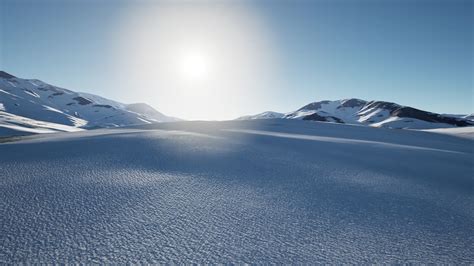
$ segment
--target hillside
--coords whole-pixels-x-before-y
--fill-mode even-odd
[[[18,78],[0,70],[0,133],[9,131],[11,135],[45,132],[57,131],[74,131],[78,129],[85,129],[122,126],[160,122],[176,121],[178,119],[166,116],[145,104],[139,104],[127,105],[92,94],[76,92],[48,84],[39,80]]]
[[[359,125],[400,129],[421,129],[444,128],[474,126],[474,121],[471,116],[467,115],[458,116],[437,114],[390,102],[380,101],[368,101],[357,99],[345,99],[343,100],[314,102],[306,105],[295,111],[284,114],[278,113],[274,114],[279,114],[272,117],[266,114],[275,112],[267,112],[260,114],[238,118],[242,120],[277,118],[309,120],[314,121],[339,123]]]

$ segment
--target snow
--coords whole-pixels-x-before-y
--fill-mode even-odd
[[[306,116],[316,113],[323,117],[331,116],[336,117],[341,120],[345,123],[352,124],[357,124],[358,117],[356,113],[360,110],[361,106],[347,107],[340,106],[350,99],[345,99],[343,100],[329,101],[325,101],[321,102],[320,107],[316,109],[311,109],[313,108],[307,109],[303,108],[294,112],[287,113],[285,117],[296,119],[302,119]]]
[[[26,135],[30,134],[51,133],[62,131],[68,132],[81,131],[82,129],[74,127],[61,124],[53,123],[44,121],[34,120],[28,118],[7,113],[0,109],[0,136],[7,136]]]
[[[58,132],[54,130],[42,127],[31,128],[29,127],[21,126],[13,124],[0,124],[0,131],[1,133],[8,132],[8,136],[22,135],[26,135],[29,133],[39,134],[42,133],[51,133]]]
[[[237,120],[246,120],[263,119],[268,119],[283,118],[284,116],[284,114],[270,111],[268,111],[254,115],[245,116],[237,118]]]
[[[9,84],[13,87],[17,87],[17,85],[15,83],[8,81],[8,85]]]
[[[294,119],[302,119],[306,116],[312,115],[312,114],[316,113],[316,111],[310,110],[311,111],[303,110],[299,110],[301,111],[297,111],[285,114],[285,117],[289,115],[291,115],[291,118]]]
[[[16,96],[4,90],[0,89],[0,92],[3,93],[14,96]],[[10,83],[10,82],[9,81],[9,83]]]
[[[151,122],[146,120],[139,117],[138,118],[139,120],[146,124],[150,124]]]
[[[461,127],[459,128],[443,128],[429,129],[423,131],[445,134],[452,135],[465,138],[474,139],[474,127]]]
[[[471,121],[474,121],[474,114],[469,114],[471,115],[467,115],[462,118],[467,119]]]
[[[0,77],[0,104],[2,104],[2,111],[9,113],[9,114],[28,118],[32,121],[41,121],[80,128],[90,128],[105,127],[109,125],[114,125],[121,126],[154,122],[163,122],[177,120],[174,118],[168,117],[158,112],[148,105],[147,114],[128,110],[128,105],[114,101],[92,94],[76,92],[50,85],[42,81],[17,78],[4,78]],[[31,127],[35,127],[32,123]]]
[[[365,126],[394,128],[395,129],[428,129],[448,127],[464,126],[473,124],[471,116],[461,115],[441,115],[428,112],[390,102],[378,101],[367,101],[354,98],[341,100],[312,102],[295,111],[287,113],[277,117],[270,117],[266,114],[271,112],[267,112],[250,116],[244,116],[237,119],[242,120],[277,118],[307,120],[313,120]]]
[[[425,129],[444,128],[448,128],[452,127],[452,125],[441,123],[437,123],[429,122],[413,118],[399,117],[391,117],[389,118],[384,120],[380,122],[371,124],[371,126],[376,127],[382,127],[402,129],[404,128],[411,129]]]
[[[28,90],[24,90],[25,93],[36,98],[40,98],[40,96],[36,93],[32,91]]]
[[[362,144],[366,145],[387,147],[403,149],[426,150],[443,152],[447,152],[456,153],[456,151],[429,148],[425,147],[421,147],[414,145],[409,145],[393,144],[384,142],[353,139],[317,136],[300,134],[294,134],[271,132],[272,131],[250,130],[226,129],[226,131],[252,134],[276,137],[295,139],[308,140],[326,142],[336,143],[343,144]]]
[[[282,119],[244,121],[159,123],[126,128],[104,129],[30,136],[19,141],[0,144],[0,264],[36,263],[154,263],[202,263],[331,264],[406,263],[473,264],[474,260],[473,142],[469,139],[429,132],[366,127]]]
[[[374,125],[375,124],[383,121],[390,117],[390,111],[384,109],[378,108],[368,108],[358,113],[360,116],[358,120],[358,122],[363,123],[370,124]]]

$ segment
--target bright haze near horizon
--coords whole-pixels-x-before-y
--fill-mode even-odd
[[[354,1],[350,0],[274,1],[118,1],[0,0],[0,69],[22,78],[37,78],[49,83],[78,91],[88,92],[126,103],[146,102],[165,114],[187,119],[230,119],[269,110],[283,112],[292,111],[312,101],[351,98],[391,101],[430,111],[445,113],[473,113],[473,1],[415,1]]]

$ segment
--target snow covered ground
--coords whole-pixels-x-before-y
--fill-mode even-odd
[[[458,128],[447,128],[431,129],[423,130],[429,132],[433,132],[443,134],[447,134],[465,138],[474,139],[474,127],[462,127]]]
[[[200,263],[357,263],[474,263],[474,243],[473,140],[423,131],[399,130],[293,120],[262,120],[218,122],[185,122],[153,124],[130,128],[102,129],[68,133],[56,133],[28,136],[19,141],[0,143],[0,263],[125,263],[191,262]]]

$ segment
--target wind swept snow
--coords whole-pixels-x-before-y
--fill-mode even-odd
[[[271,119],[220,122],[183,122],[152,124],[128,128],[104,129],[30,136],[19,141],[0,144],[0,263],[10,264],[27,263],[268,263],[290,264],[309,263],[433,263],[474,264],[474,241],[473,140],[429,132],[376,128],[294,120]]]

